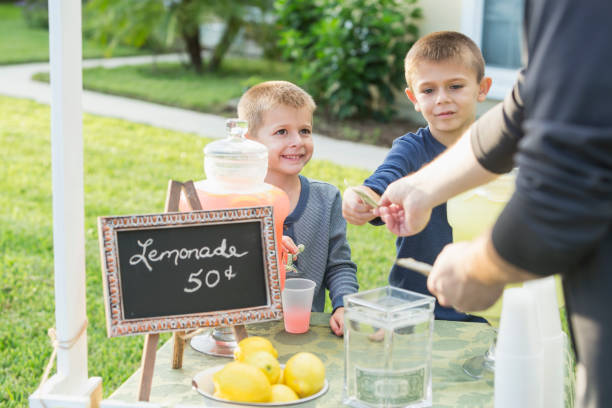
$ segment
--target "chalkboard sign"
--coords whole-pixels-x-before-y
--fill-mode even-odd
[[[109,337],[147,333],[183,330],[200,327],[226,326],[282,318],[272,206],[233,209],[109,217],[98,218],[107,318],[107,328]]]

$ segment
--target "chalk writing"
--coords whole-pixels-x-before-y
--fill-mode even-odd
[[[190,287],[186,287],[182,290],[187,293],[191,293],[195,292],[201,288],[203,284],[201,279],[197,278],[203,273],[203,269],[199,269],[197,272],[191,273],[188,279],[188,283],[192,283],[196,286]],[[219,271],[215,270],[211,270],[206,273],[204,278],[204,282],[208,288],[212,288],[216,287],[219,283],[221,278]],[[223,272],[228,281],[237,276],[232,270],[232,266],[231,266]]]
[[[207,246],[189,249],[185,248],[165,250],[158,253],[158,250],[149,248],[154,242],[153,238],[149,238],[144,243],[139,240],[136,242],[142,249],[142,253],[133,255],[129,260],[130,265],[136,265],[142,262],[149,271],[153,270],[151,263],[164,260],[164,258],[173,259],[173,263],[178,266],[179,260],[184,260],[193,258],[197,260],[220,256],[227,259],[232,258],[239,258],[248,254],[248,251],[240,252],[232,245],[228,246],[225,238],[221,241],[220,245],[213,249]]]
[[[236,274],[232,272],[232,267],[230,264],[230,266],[224,273],[227,280],[231,280],[232,278],[236,277]]]

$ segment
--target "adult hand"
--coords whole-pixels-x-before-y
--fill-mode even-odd
[[[355,187],[350,187],[345,190],[342,203],[342,213],[347,222],[354,225],[362,225],[370,221],[376,217],[373,212],[373,208],[362,200],[356,191],[356,189],[370,196],[376,203],[380,198],[378,194],[366,186],[357,186]]]
[[[381,198],[379,207],[374,210],[374,214],[380,216],[382,220],[390,231],[396,235],[401,236],[407,236],[416,234],[423,230],[428,223],[431,216],[431,212],[432,206],[429,204],[427,195],[412,184],[412,180],[409,176],[401,179],[397,180],[389,185]]]
[[[344,332],[344,318],[343,320],[344,312],[344,307],[338,307],[334,312],[331,317],[329,322],[331,330],[338,336],[342,336]]]
[[[492,306],[503,292],[505,284],[502,280],[502,275],[498,275],[490,269],[495,269],[495,265],[483,260],[487,258],[486,251],[486,244],[483,238],[470,242],[461,242],[447,245],[437,257],[427,281],[427,286],[429,290],[438,300],[441,305],[453,307],[459,311],[466,312],[482,310]],[[491,276],[501,279],[499,280],[485,279]],[[484,274],[481,268],[490,268]]]

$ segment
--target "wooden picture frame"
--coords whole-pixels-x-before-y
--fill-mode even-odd
[[[109,337],[188,330],[202,327],[233,326],[256,322],[282,319],[280,283],[273,216],[273,207],[269,206],[254,207],[206,211],[176,212],[154,214],[102,217],[98,218],[99,237],[107,323],[107,332]],[[258,223],[261,231],[261,258],[265,278],[266,304],[254,307],[233,307],[182,314],[173,313],[133,318],[127,317],[125,311],[127,289],[122,286],[122,275],[129,272],[122,269],[120,256],[127,256],[120,253],[120,243],[118,237],[123,231],[155,231],[162,234],[167,230],[181,233],[180,228],[218,226],[233,228],[245,223]]]

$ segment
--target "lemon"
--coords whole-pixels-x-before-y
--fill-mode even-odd
[[[284,383],[294,390],[301,399],[317,392],[323,388],[325,379],[325,368],[321,360],[314,354],[307,352],[299,352],[291,357],[286,363],[284,371]]]
[[[281,384],[275,384],[271,386],[272,390],[272,394],[270,402],[285,402],[294,401],[299,399],[298,395],[289,387],[285,385]]]
[[[271,384],[275,384],[279,380],[281,368],[276,358],[271,354],[267,351],[256,351],[246,355],[242,362],[258,368],[265,374]]]
[[[239,361],[243,361],[246,356],[251,353],[258,351],[268,351],[274,358],[278,358],[278,353],[270,341],[265,338],[257,336],[252,336],[244,339],[239,342],[237,347],[234,352],[235,360]]]
[[[235,361],[227,364],[220,370],[214,373],[212,377],[215,389],[214,395],[220,398],[240,402],[268,402],[271,397],[271,386],[267,378],[260,369],[244,363]]]

